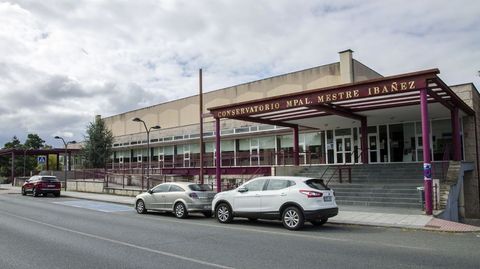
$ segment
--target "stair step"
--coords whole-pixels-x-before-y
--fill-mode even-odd
[[[363,206],[384,207],[389,207],[410,208],[416,208],[421,209],[421,205],[419,203],[415,204],[409,203],[385,203],[381,202],[365,201],[337,201],[338,206],[339,205],[346,205]]]

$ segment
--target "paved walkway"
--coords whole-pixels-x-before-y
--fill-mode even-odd
[[[339,206],[339,214],[328,221],[331,223],[388,227],[417,229],[448,232],[480,232],[480,227],[468,225],[460,223],[447,221],[430,216],[426,216],[421,210],[396,208],[376,207],[343,206]],[[135,201],[134,197],[130,197],[115,195],[92,193],[63,191],[61,196],[74,198],[109,202],[133,206]],[[20,193],[20,188],[9,185],[0,185],[0,193],[5,192],[10,192]]]

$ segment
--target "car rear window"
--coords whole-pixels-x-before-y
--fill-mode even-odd
[[[322,190],[330,190],[330,188],[329,188],[325,185],[323,180],[321,179],[310,179],[306,181],[305,180],[305,184],[310,187],[315,189]]]
[[[41,180],[43,182],[58,182],[58,179],[55,177],[42,177]]]
[[[212,189],[210,185],[206,184],[190,184],[188,187],[191,189],[189,190],[196,191],[212,191]]]

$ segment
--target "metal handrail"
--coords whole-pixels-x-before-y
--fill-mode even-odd
[[[327,187],[330,181],[331,181],[333,177],[339,170],[345,168],[341,166],[346,166],[348,165],[341,165],[337,166],[334,167],[336,167],[335,171],[331,174],[330,178],[327,180],[326,185]],[[327,167],[324,171],[320,178],[323,179],[323,177],[330,168],[332,166],[327,166]],[[362,152],[361,152],[356,156],[353,157],[357,157],[353,159],[355,160],[356,159],[358,160],[361,156]],[[366,148],[367,152],[368,152],[369,148]],[[349,182],[351,182],[351,178],[350,177]],[[351,169],[351,168],[349,165],[348,168]],[[352,175],[350,174],[349,174],[350,176]]]

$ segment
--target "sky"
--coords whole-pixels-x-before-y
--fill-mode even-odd
[[[480,1],[443,1],[371,1],[245,0],[197,0],[122,0],[112,1],[92,0],[58,1],[52,0],[0,1],[0,148],[16,135],[23,143],[28,133],[36,133],[54,147],[62,147],[61,142],[52,138],[58,134],[68,140],[82,141],[88,125],[97,114],[106,117],[184,97],[198,94],[198,69],[203,68],[204,93],[210,91],[272,76],[339,61],[338,52],[347,49],[355,51],[353,57],[385,76],[439,67],[440,77],[449,85],[473,82],[480,90]]]

